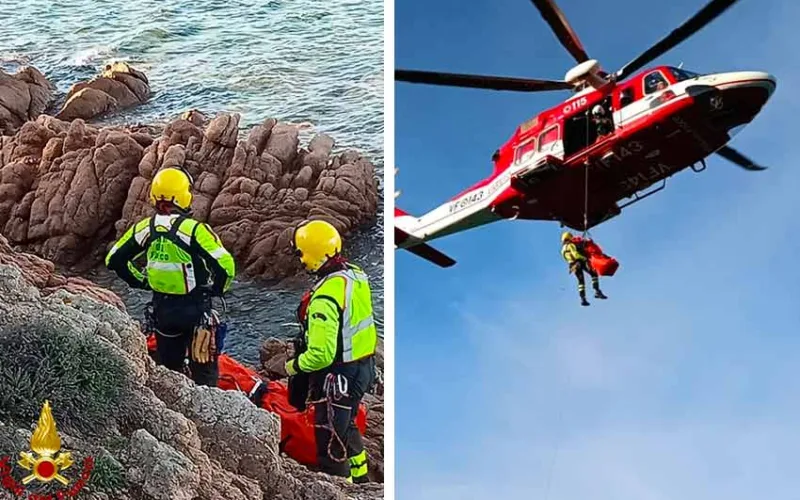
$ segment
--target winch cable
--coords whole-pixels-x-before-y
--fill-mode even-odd
[[[583,238],[585,239],[589,233],[588,228],[588,208],[589,192],[588,188],[589,176],[589,164],[588,157],[584,164],[585,174],[584,185],[585,183],[584,204],[584,221]]]
[[[584,218],[583,239],[585,239],[589,233],[588,230],[588,213],[589,191],[588,185],[589,181],[589,161],[588,154],[584,162],[585,177],[584,180]],[[587,109],[586,116],[586,135],[587,149],[589,146],[589,126],[591,118],[591,112]]]

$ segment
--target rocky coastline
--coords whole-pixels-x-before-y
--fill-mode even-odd
[[[152,213],[147,199],[150,182],[159,168],[184,167],[194,178],[193,218],[210,223],[237,260],[239,277],[273,280],[295,277],[301,270],[290,249],[289,237],[294,227],[305,218],[320,218],[332,223],[345,236],[376,223],[379,200],[378,183],[373,163],[353,149],[334,153],[335,141],[326,134],[317,134],[305,145],[300,145],[300,126],[268,118],[245,133],[239,129],[240,114],[223,113],[210,117],[191,109],[165,126],[98,126],[89,122],[145,102],[150,93],[146,75],[122,63],[108,66],[97,79],[73,85],[60,111],[52,116],[43,112],[55,102],[54,86],[34,68],[24,68],[14,76],[0,72],[0,226],[0,232],[14,245],[79,273],[100,263],[110,243],[136,221]]]

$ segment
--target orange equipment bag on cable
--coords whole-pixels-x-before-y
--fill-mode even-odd
[[[299,463],[309,466],[317,466],[315,427],[315,412],[313,404],[309,406],[301,413],[288,402],[288,388],[284,383],[264,379],[255,372],[223,353],[218,356],[218,367],[219,371],[218,388],[225,390],[238,390],[243,392],[257,405],[264,409],[277,414],[281,420],[281,450]],[[366,432],[367,418],[366,404],[361,403],[356,417],[356,425],[362,436]],[[150,334],[147,339],[148,349],[152,355],[156,348],[155,334]]]
[[[617,260],[603,253],[602,249],[591,239],[586,239],[576,236],[572,240],[583,254],[588,257],[590,266],[601,276],[613,276],[620,265]]]

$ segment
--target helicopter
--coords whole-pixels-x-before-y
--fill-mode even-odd
[[[511,137],[494,152],[492,174],[419,218],[395,208],[395,245],[444,268],[456,264],[453,259],[429,245],[428,241],[501,220],[532,220],[557,221],[563,227],[586,233],[592,228],[620,214],[623,209],[666,188],[666,179],[688,168],[698,173],[706,169],[706,160],[712,153],[750,172],[767,169],[726,144],[759,113],[776,89],[776,77],[760,70],[704,74],[666,65],[641,69],[706,26],[739,0],[711,0],[691,18],[612,74],[604,71],[596,59],[591,59],[554,0],[530,0],[564,47],[577,62],[561,80],[515,78],[395,69],[395,80],[412,83],[520,92],[572,90],[573,95],[560,104],[542,112],[518,126]]]

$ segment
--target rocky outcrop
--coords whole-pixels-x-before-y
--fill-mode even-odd
[[[65,288],[51,293],[43,292],[40,259],[13,252],[3,240],[0,265],[0,455],[13,455],[28,448],[31,424],[36,421],[44,399],[50,400],[64,447],[77,459],[89,455],[95,457],[96,465],[88,484],[96,498],[137,499],[231,499],[331,500],[383,498],[382,484],[350,485],[343,480],[310,471],[279,455],[280,419],[275,415],[253,405],[242,392],[197,386],[185,376],[156,365],[148,356],[145,340],[136,323],[115,305]],[[23,474],[16,468],[17,481]]]
[[[367,451],[369,475],[370,480],[383,483],[384,477],[384,435],[383,342],[379,339],[376,356],[376,364],[377,378],[376,385],[372,392],[365,395],[363,400],[367,407],[367,428],[364,438],[364,444]],[[282,380],[288,378],[284,367],[287,360],[295,354],[291,342],[275,338],[269,338],[262,345],[260,349],[260,361],[259,374],[270,380]]]
[[[311,139],[307,147],[300,147],[298,128],[269,119],[252,129],[245,138],[239,139],[239,114],[222,114],[209,121],[196,110],[168,125],[157,138],[146,128],[92,127],[79,118],[69,123],[45,115],[25,124],[16,135],[3,137],[0,158],[0,232],[16,245],[62,265],[76,267],[78,271],[99,264],[111,240],[121,235],[132,223],[153,212],[147,200],[151,179],[160,168],[184,167],[194,178],[193,217],[210,223],[236,258],[238,274],[252,277],[283,278],[299,272],[299,262],[290,251],[289,238],[294,227],[305,218],[324,218],[345,234],[376,219],[378,195],[373,165],[354,150],[333,154],[334,140],[322,133]]]
[[[53,263],[31,254],[15,252],[4,237],[0,236],[0,264],[13,265],[19,268],[25,281],[39,290],[42,296],[46,296],[60,290],[64,290],[74,294],[91,297],[95,299],[112,305],[125,312],[125,306],[122,300],[114,293],[97,286],[92,282],[80,277],[65,277],[55,272],[55,267]]]
[[[88,120],[145,103],[150,98],[150,91],[149,82],[145,74],[136,70],[127,64],[120,62],[106,66],[102,74],[88,82],[83,82],[73,85],[66,96],[66,101],[55,118],[67,121],[78,119]]]
[[[23,67],[15,75],[9,75],[0,69],[0,135],[8,135],[16,133],[25,122],[36,118],[42,113],[54,99],[55,86],[48,81],[38,70],[32,67]]]
[[[87,126],[81,119],[68,123],[43,115],[34,122],[27,122],[14,137],[3,139],[3,152],[0,164],[0,228],[9,240],[59,264],[89,263],[86,252],[99,248],[114,235],[113,227],[123,207],[128,190],[146,146],[152,142],[152,138],[138,133],[129,133],[120,129],[99,129]]]
[[[315,136],[306,148],[299,148],[299,129],[269,118],[251,130],[245,139],[238,140],[239,114],[223,114],[210,121],[204,131],[186,119],[174,121],[146,152],[139,167],[139,176],[134,179],[117,230],[118,235],[135,221],[151,212],[147,200],[150,181],[159,168],[182,167],[192,175],[195,181],[194,216],[211,224],[231,252],[236,256],[238,265],[245,275],[280,278],[292,275],[299,271],[299,262],[290,250],[289,240],[294,227],[305,218],[321,218],[329,221],[344,234],[373,220],[377,211],[378,197],[373,165],[354,150],[332,155],[334,140],[323,134]]]

